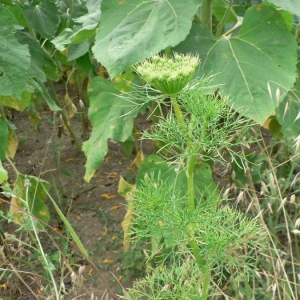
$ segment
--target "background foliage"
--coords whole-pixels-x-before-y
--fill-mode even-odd
[[[69,1],[41,1],[15,2],[4,0],[0,7],[2,17],[0,21],[1,33],[0,64],[1,68],[0,87],[0,104],[20,110],[24,110],[37,100],[34,95],[41,95],[52,110],[60,110],[44,86],[42,82],[59,80],[65,64],[80,74],[82,79],[89,75],[91,87],[98,68],[95,64],[94,58],[107,70],[109,77],[113,79],[141,60],[166,49],[174,48],[178,52],[199,54],[201,59],[199,74],[216,75],[212,85],[220,85],[225,94],[231,96],[233,107],[242,114],[262,124],[276,111],[278,120],[286,136],[295,138],[288,129],[292,123],[297,133],[299,120],[284,117],[287,113],[286,106],[279,104],[289,100],[288,105],[298,110],[298,101],[291,101],[291,94],[297,74],[297,56],[299,5],[294,1],[286,1],[282,4],[278,1],[205,0],[201,1],[189,0],[184,2],[177,0],[146,1],[139,0],[113,1],[88,0],[83,2]],[[103,155],[95,154],[92,144],[102,139],[98,131],[102,130],[101,121],[98,126],[94,126],[91,138],[94,142],[88,142],[83,146],[87,157],[87,166],[86,179],[90,180],[94,170],[98,168],[103,159]],[[106,138],[113,138],[121,142],[131,137],[129,127],[125,136],[107,134]],[[89,106],[97,99],[94,91],[89,96]],[[120,118],[113,119],[116,127],[122,122]],[[98,95],[103,92],[98,88]],[[275,5],[282,5],[281,9]],[[136,118],[134,113],[131,118]]]

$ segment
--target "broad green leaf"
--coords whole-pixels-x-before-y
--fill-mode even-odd
[[[43,68],[45,73],[47,77],[48,78],[53,81],[57,81],[59,74],[58,66],[58,62],[55,61],[47,51],[43,49],[44,51],[44,64]]]
[[[0,153],[0,160],[4,160],[6,155],[6,151],[8,142],[8,128],[6,123],[2,116],[0,118]]]
[[[54,101],[51,97],[48,91],[43,83],[37,78],[34,79],[36,80],[32,80],[32,82],[34,85],[36,89],[36,93],[40,93],[40,94],[42,97],[46,102],[49,108],[53,111],[60,111],[61,109]]]
[[[43,69],[44,63],[44,51],[37,40],[27,33],[20,31],[16,32],[16,37],[21,44],[28,45],[31,56],[31,70],[30,74],[31,76],[39,78],[39,80],[43,82],[47,79]]]
[[[276,111],[276,117],[278,121],[282,127],[281,129],[285,137],[290,139],[294,139],[300,135],[300,80],[298,79],[296,83],[294,88],[288,93],[284,100],[279,106]]]
[[[161,176],[159,177],[167,184],[174,185],[182,197],[186,196],[187,188],[187,179],[184,171],[176,166],[175,167],[166,163],[163,158],[158,155],[153,154],[145,158],[140,167],[138,171],[136,182],[137,188],[144,181],[146,174],[151,175],[149,174],[153,173],[155,177]],[[205,197],[210,198],[217,190],[217,186],[214,181],[212,175],[211,169],[209,165],[205,163],[200,163],[195,165],[194,174],[194,183],[196,190],[195,194],[199,196],[201,195]]]
[[[145,180],[145,176],[149,176],[152,172],[156,178],[157,177],[160,176],[161,179],[165,181],[169,181],[174,183],[178,178],[179,175],[182,182],[181,186],[182,185],[186,186],[186,179],[184,175],[182,178],[183,172],[176,172],[174,168],[166,163],[161,156],[154,154],[153,155],[147,156],[141,164],[139,169],[138,172],[136,182],[137,188]]]
[[[0,184],[8,179],[8,175],[7,171],[3,168],[2,163],[0,160]]]
[[[95,35],[96,31],[96,29],[90,30],[86,30],[81,27],[83,26],[74,26],[73,30],[72,28],[67,28],[60,34],[52,40],[51,41],[59,51],[64,51],[66,48],[68,44],[73,44],[80,43],[86,40]]]
[[[76,63],[78,66],[80,70],[80,72],[82,72],[87,75],[93,73],[93,72],[96,73],[97,64],[93,63],[95,62],[92,58],[90,51],[89,52],[82,56],[76,59]]]
[[[214,195],[218,195],[218,191],[217,186],[213,179],[212,172],[210,165],[206,163],[198,163],[195,165],[194,174],[194,182],[196,189],[196,194],[201,193],[199,194],[209,199]]]
[[[293,14],[300,16],[300,1],[298,0],[267,0],[267,1],[276,5],[292,13]]]
[[[44,38],[52,38],[57,30],[59,21],[59,13],[58,9],[55,4],[55,3],[49,0],[44,0],[37,4],[33,4],[32,6],[24,5],[24,15],[26,20],[31,27]]]
[[[238,35],[232,36],[223,36],[217,39],[206,30],[201,28],[197,25],[193,26],[192,30],[186,41],[176,48],[177,51],[199,53],[201,60],[200,73],[209,74],[215,74],[213,84],[220,84],[224,93],[232,97],[233,108],[248,117],[262,124],[271,114],[279,104],[275,94],[278,87],[283,95],[292,86],[295,80],[296,62],[296,44],[295,39],[286,27],[285,21],[279,12],[269,5],[259,5],[249,8],[245,15],[242,27]],[[272,98],[268,91],[268,84],[272,92]]]
[[[100,25],[96,37],[95,45],[92,50],[96,58],[108,71],[111,77],[114,77],[121,72],[136,63],[141,59],[149,57],[155,54],[169,46],[174,46],[185,39],[190,30],[192,19],[200,4],[199,1],[189,0],[182,1],[174,0],[158,0],[154,1],[132,0],[117,3],[116,1],[107,0],[102,2],[106,9],[103,9]]]
[[[122,145],[123,151],[124,151],[126,156],[129,157],[130,157],[130,156],[132,152],[135,147],[136,143],[136,141],[133,135],[132,135],[127,139],[128,140],[124,142],[120,142],[121,147]]]
[[[13,197],[11,201],[11,207],[10,211],[13,213],[15,222],[22,223],[24,219],[26,212],[27,211],[31,213],[36,217],[36,221],[40,220],[43,222],[38,222],[38,228],[43,229],[50,219],[49,211],[45,201],[47,197],[47,193],[50,189],[50,185],[48,182],[36,177],[19,174],[15,183],[14,186],[13,192],[16,197]],[[21,212],[20,209],[26,210]]]
[[[101,11],[100,9],[102,0],[86,0],[86,6],[88,13],[81,16],[73,19],[76,24],[71,28],[67,27],[56,37],[51,41],[60,52],[66,49],[67,45],[72,44],[77,44],[85,41],[96,34],[96,27],[98,26],[101,16]],[[71,60],[75,58],[67,58]],[[87,51],[86,52],[80,55],[84,55]]]
[[[78,58],[82,56],[88,52],[89,50],[90,44],[88,40],[86,40],[81,43],[77,44],[70,44],[68,47],[68,61],[76,60]]]
[[[0,96],[11,96],[15,98],[20,98],[25,88],[26,83],[30,72],[30,55],[29,50],[27,45],[22,45],[18,42],[14,36],[13,25],[18,23],[8,9],[7,9],[0,5],[0,16],[1,14],[0,23]]]
[[[4,4],[10,6],[16,5],[14,4],[16,3],[12,0],[0,0],[0,4]]]
[[[13,1],[14,3],[13,5],[9,7],[9,11],[13,14],[16,19],[18,23],[17,24],[24,27],[27,27],[27,23],[23,13],[23,8],[20,4],[20,3]]]
[[[90,103],[89,112],[89,118],[93,126],[93,130],[90,139],[83,144],[83,150],[87,158],[86,167],[85,179],[88,183],[103,161],[108,149],[107,141],[109,138],[117,141],[124,142],[131,136],[133,128],[134,122],[137,112],[132,104],[123,99],[118,96],[119,92],[115,89],[109,81],[98,76],[97,78],[93,79],[89,87],[89,92],[88,94]]]

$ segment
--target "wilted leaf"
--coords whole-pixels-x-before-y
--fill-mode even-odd
[[[8,142],[6,150],[6,156],[13,159],[16,153],[18,146],[18,139],[16,135],[16,134],[12,128],[8,128]]]
[[[128,251],[130,247],[130,235],[129,235],[131,227],[131,223],[133,216],[133,206],[131,202],[129,200],[128,195],[135,187],[135,185],[132,185],[125,181],[123,177],[121,176],[119,183],[118,189],[118,193],[125,198],[126,201],[128,202],[126,213],[123,220],[121,224],[123,231],[124,235],[123,236],[123,241],[124,251]]]
[[[0,151],[0,160],[4,160],[5,158],[7,145],[8,143],[8,127],[4,119],[0,116]]]
[[[23,111],[29,104],[32,98],[32,95],[29,93],[25,91],[21,94],[21,96],[22,97],[18,98],[11,96],[1,96],[0,94],[0,104],[4,106],[10,107],[20,111]]]
[[[3,168],[2,163],[0,160],[0,185],[4,180],[5,182],[8,178],[8,174],[7,171]]]
[[[88,183],[103,161],[108,149],[107,140],[110,138],[117,141],[124,142],[131,136],[133,128],[134,120],[138,112],[135,110],[133,105],[118,97],[119,92],[115,89],[109,81],[100,77],[96,77],[91,83],[89,87],[89,98],[90,102],[89,113],[89,118],[93,126],[93,130],[90,139],[83,144],[83,150],[87,158],[85,179]]]
[[[16,181],[14,185],[13,193],[17,197],[12,197],[11,202],[11,206],[10,210],[14,216],[14,221],[21,224],[26,213],[25,211],[29,211],[31,213],[39,220],[44,222],[38,222],[39,229],[43,229],[50,219],[49,211],[45,201],[47,197],[46,191],[50,190],[50,185],[48,182],[34,176],[27,176],[19,174]]]
[[[68,93],[67,91],[64,97],[64,98],[66,105],[66,111],[69,118],[73,118],[73,117],[76,113],[77,111],[75,106]]]

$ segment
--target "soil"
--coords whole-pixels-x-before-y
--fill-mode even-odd
[[[101,273],[101,276],[97,272],[83,257],[66,233],[65,228],[50,202],[48,203],[51,214],[51,220],[45,233],[41,233],[41,240],[49,256],[58,250],[52,244],[57,243],[61,247],[65,246],[66,254],[59,268],[55,272],[58,281],[61,277],[66,291],[63,299],[112,299],[107,291],[107,287],[101,278],[103,276],[115,294],[121,294],[122,286],[127,287],[131,286],[135,275],[135,262],[124,256],[122,243],[123,235],[121,224],[126,211],[125,201],[118,193],[118,185],[120,176],[124,177],[127,181],[133,183],[136,169],[132,163],[136,155],[126,157],[123,150],[119,144],[113,141],[108,141],[109,150],[104,161],[89,184],[83,180],[85,170],[84,165],[86,161],[84,153],[79,151],[74,144],[66,129],[59,133],[55,130],[53,113],[48,111],[40,112],[41,120],[38,130],[29,119],[27,113],[14,112],[11,121],[16,127],[16,133],[19,139],[19,144],[17,152],[13,161],[19,172],[29,175],[34,175],[50,182],[52,196],[72,225],[91,258]],[[0,276],[0,299],[46,299],[43,289],[44,283],[38,275],[43,276],[41,265],[35,275],[32,269],[21,264],[4,265],[0,263],[0,268],[16,268],[17,276],[13,271],[9,278]],[[23,241],[31,240],[16,231],[18,227],[2,219],[0,224],[6,234],[13,234]],[[79,138],[82,132],[80,120],[75,116],[71,121],[71,126]],[[8,162],[4,162],[4,167],[9,173],[9,180],[12,185],[17,176]],[[32,254],[21,254],[20,245],[13,245],[15,257],[20,256],[27,260],[31,260]],[[150,126],[148,121],[143,117],[137,120],[137,125],[141,128]],[[150,153],[153,148],[151,144],[145,144],[144,152]],[[3,201],[0,210],[8,211],[9,203]],[[79,273],[84,265],[83,278]],[[76,283],[72,282],[75,273],[77,277]],[[19,278],[20,273],[23,280]]]

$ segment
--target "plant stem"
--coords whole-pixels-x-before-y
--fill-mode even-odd
[[[82,132],[82,140],[85,141],[87,140],[87,132],[88,122],[87,117],[85,111],[85,106],[87,106],[87,103],[84,91],[84,79],[83,81],[81,74],[82,76],[81,68],[77,65],[76,71],[77,83],[79,95],[79,97],[82,102],[82,104],[80,104],[81,114]]]
[[[218,29],[216,33],[216,37],[220,37],[221,35],[226,22],[226,20],[232,7],[232,0],[229,0],[228,3],[227,9],[226,10],[220,23],[218,27]]]
[[[192,212],[195,210],[194,191],[194,170],[196,161],[196,157],[197,156],[193,155],[188,159],[187,168],[187,175],[188,193],[188,209],[191,213]]]
[[[64,110],[62,108],[61,112],[64,123],[72,138],[75,144],[79,151],[82,151],[81,144],[77,138],[77,137],[72,129],[68,123],[68,119],[66,114]],[[53,97],[54,102],[59,106],[59,102],[57,98],[57,97],[53,84],[51,80],[49,80],[47,81]]]
[[[20,173],[13,162],[12,161],[7,155],[6,158],[6,159],[12,167],[18,176]]]
[[[210,287],[211,271],[211,267],[208,265],[203,268],[203,277],[204,275],[202,289],[201,300],[204,300],[208,298],[209,289]]]
[[[187,171],[186,171],[188,187],[188,201],[187,205],[189,212],[193,212],[195,209],[194,181],[194,170],[196,162],[196,155],[192,155],[188,160],[187,165]],[[188,135],[188,129],[186,126],[180,107],[177,102],[176,96],[172,96],[171,99],[172,105],[176,116],[179,122],[182,129],[183,133],[186,137],[186,140],[188,149],[192,150],[192,153],[195,153],[194,145]],[[188,231],[189,243],[192,249],[193,254],[200,269],[204,268],[203,267],[204,261],[200,254],[199,248],[194,236],[194,224],[190,223],[187,227]]]
[[[32,229],[34,233],[35,239],[36,244],[37,242],[39,252],[42,257],[43,262],[45,271],[47,272],[51,279],[53,288],[55,293],[56,299],[59,299],[60,297],[52,270],[53,268],[51,262],[49,264],[49,261],[46,254],[45,253],[38,234],[35,221],[33,218],[32,211],[32,207],[29,207],[28,202],[29,204],[29,190],[30,180],[29,182],[26,186],[24,183],[24,185],[26,189],[26,202],[25,200],[27,210],[31,213],[28,215],[30,219]]]
[[[201,20],[203,24],[203,25],[207,26],[211,33],[212,33],[212,0],[204,0],[202,1],[201,12]]]
[[[174,96],[171,96],[171,102],[176,116],[180,124],[182,130],[184,134],[187,134],[188,132],[188,130],[185,123],[180,107],[177,102],[176,96],[172,95]],[[187,136],[187,142],[188,144],[192,142],[191,141]]]

